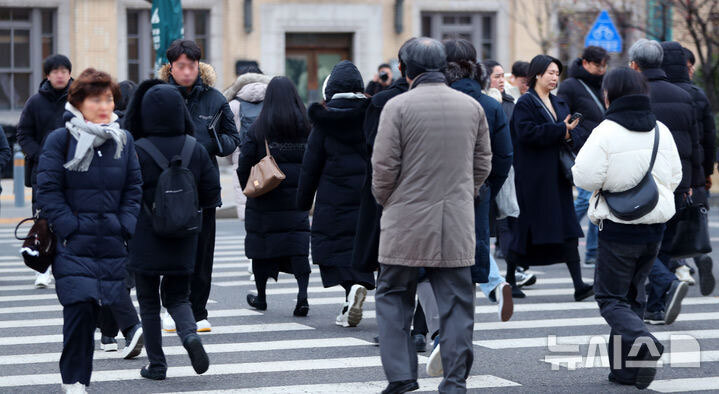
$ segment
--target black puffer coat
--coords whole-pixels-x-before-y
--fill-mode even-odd
[[[363,125],[368,99],[339,99],[329,101],[326,105],[314,104],[309,108],[309,117],[313,127],[303,161],[297,196],[298,209],[309,210],[312,205],[314,194],[317,193],[313,218],[311,243],[313,263],[322,265],[350,267],[357,224],[360,201],[360,195],[366,171],[366,158]]]
[[[187,135],[192,133],[192,125],[182,98],[175,87],[154,80],[143,82],[132,99],[132,107],[128,111],[126,124],[132,128],[131,132],[138,137],[138,141],[147,139],[155,145],[168,160],[181,153]],[[140,212],[135,235],[129,244],[130,254],[128,269],[146,274],[159,275],[191,275],[194,269],[198,235],[184,238],[164,238],[155,236],[147,209],[143,208]],[[218,174],[207,152],[200,144],[196,143],[188,168],[192,173],[196,182],[200,208],[217,207],[220,203],[220,184]],[[137,148],[143,183],[143,204],[148,207],[152,205],[158,180],[162,170],[142,148]]]
[[[55,90],[48,79],[42,81],[37,94],[30,97],[24,107],[19,121],[17,125],[17,139],[26,157],[26,187],[36,185],[36,169],[40,154],[46,138],[52,131],[64,126],[63,116],[65,112],[65,106],[68,91],[72,78],[64,89]]]
[[[705,177],[713,173],[716,151],[715,143],[716,133],[714,121],[709,101],[702,89],[692,83],[689,77],[686,59],[681,45],[676,42],[662,42],[664,53],[662,68],[667,75],[668,80],[678,86],[691,95],[694,105],[696,116],[700,154],[702,165],[701,170],[694,173],[692,179],[692,187],[699,188],[705,186]]]
[[[245,254],[249,259],[268,259],[289,256],[309,256],[310,231],[308,209],[298,209],[296,199],[299,178],[307,141],[275,141],[269,140],[270,153],[287,178],[275,189],[266,194],[256,198],[247,198],[245,214]],[[237,173],[242,189],[246,185],[252,166],[258,163],[266,154],[265,141],[256,135],[265,135],[255,122],[243,139]]]
[[[310,210],[316,192],[316,197],[311,236],[312,257],[315,264],[350,268],[360,202],[360,195],[366,171],[366,162],[367,158],[363,126],[365,115],[369,100],[358,98],[331,98],[340,93],[362,92],[362,79],[355,66],[351,62],[344,61],[335,65],[324,92],[329,101],[324,105],[317,103],[310,106],[308,113],[312,128],[303,160],[297,195],[297,207],[302,210]]]
[[[562,97],[569,107],[571,114],[578,112],[582,114],[583,118],[580,124],[587,132],[591,132],[604,118],[604,111],[602,111],[596,101],[582,84],[582,82],[590,89],[604,109],[604,98],[601,88],[603,76],[594,75],[588,72],[582,65],[582,59],[578,58],[570,65],[569,72],[569,78],[562,82],[558,91],[558,96]]]
[[[674,194],[686,193],[692,186],[694,173],[701,170],[702,156],[699,143],[699,138],[695,121],[695,111],[693,106],[694,102],[690,94],[679,87],[668,81],[666,74],[661,68],[649,68],[641,72],[647,78],[650,90],[651,107],[658,120],[668,127],[674,138],[682,164],[683,177]]]

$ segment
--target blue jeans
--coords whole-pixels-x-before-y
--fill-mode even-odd
[[[587,213],[589,205],[589,201],[593,192],[578,188],[578,195],[574,203],[575,212],[578,220],[581,221],[582,219]],[[586,237],[586,252],[585,259],[596,258],[597,254],[598,227],[589,221],[589,228]]]
[[[664,310],[666,306],[664,300],[664,296],[669,289],[673,281],[677,280],[676,276],[668,269],[667,265],[658,258],[654,262],[649,273],[649,281],[646,286],[648,297],[646,310],[649,312],[654,312]]]
[[[489,260],[490,263],[489,268],[488,283],[480,283],[479,286],[482,292],[489,298],[489,295],[497,286],[505,281],[503,277],[500,274],[499,269],[496,262],[490,253]]]

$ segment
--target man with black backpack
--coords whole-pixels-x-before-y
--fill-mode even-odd
[[[195,270],[195,258],[202,226],[202,210],[216,207],[220,202],[220,189],[219,176],[207,152],[192,135],[193,127],[189,112],[176,88],[157,80],[150,80],[139,86],[126,117],[126,125],[136,140],[137,151],[143,178],[143,200],[135,235],[129,244],[130,254],[128,268],[135,273],[137,294],[145,337],[145,344],[150,364],[142,369],[141,376],[159,381],[166,377],[167,365],[161,345],[161,327],[160,310],[162,304],[173,318],[177,333],[188,353],[193,367],[198,374],[205,373],[210,363],[197,333],[197,327],[189,299],[192,275]]]
[[[266,90],[271,78],[263,74],[258,67],[251,65],[241,69],[238,77],[234,83],[222,93],[228,101],[234,117],[235,124],[239,132],[241,141],[244,141],[247,132],[259,115],[262,109]],[[233,177],[233,181],[235,190],[235,198],[238,217],[240,220],[244,220],[246,197],[243,193],[239,181],[237,177]],[[239,163],[240,151],[239,146],[233,153],[231,157],[234,171],[236,171]]]
[[[159,72],[160,79],[175,87],[181,94],[187,107],[197,140],[207,151],[218,175],[219,171],[216,157],[230,156],[240,144],[240,140],[229,104],[221,92],[213,88],[216,78],[213,68],[208,64],[200,62],[201,50],[194,41],[179,39],[172,43],[166,53],[169,63],[162,67]],[[210,294],[215,241],[216,207],[221,206],[221,200],[215,205],[202,210],[202,231],[199,238],[190,294],[193,313],[200,332],[211,331],[206,305]],[[175,327],[171,319],[165,319],[164,324],[166,331],[174,331]]]

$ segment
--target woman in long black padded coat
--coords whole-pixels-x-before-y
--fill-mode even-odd
[[[266,310],[266,284],[270,276],[276,280],[280,271],[294,274],[298,284],[298,295],[294,316],[306,316],[309,310],[307,291],[310,272],[309,257],[309,224],[308,209],[298,208],[296,201],[297,186],[309,130],[309,123],[305,114],[305,108],[292,82],[285,77],[275,77],[268,84],[262,111],[243,139],[237,172],[241,186],[245,188],[252,167],[266,156],[265,139],[274,159],[286,177],[278,187],[268,193],[255,198],[248,197],[245,212],[245,254],[251,259],[258,295],[247,294],[247,303],[260,310]]]
[[[367,290],[375,288],[373,272],[360,272],[352,267],[352,256],[360,203],[360,197],[366,171],[366,152],[363,128],[365,115],[369,100],[363,93],[363,80],[357,68],[350,61],[342,61],[335,66],[323,89],[325,104],[314,103],[308,110],[312,128],[303,162],[297,196],[298,206],[302,209],[310,209],[316,194],[311,236],[313,262],[319,265],[323,284],[326,288],[340,285],[345,289],[346,299],[336,320],[337,325],[348,327],[356,326],[362,318],[362,306]]]

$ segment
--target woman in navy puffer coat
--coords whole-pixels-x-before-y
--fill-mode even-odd
[[[47,138],[40,157],[38,171],[38,207],[58,239],[57,253],[53,265],[57,295],[64,308],[64,343],[60,367],[65,390],[84,392],[84,386],[89,385],[94,347],[93,338],[100,306],[122,302],[127,293],[125,286],[127,243],[134,232],[140,208],[142,178],[133,140],[129,133],[119,128],[117,117],[113,112],[115,98],[119,97],[117,86],[107,73],[88,68],[71,86],[64,118],[66,127],[53,131]]]

